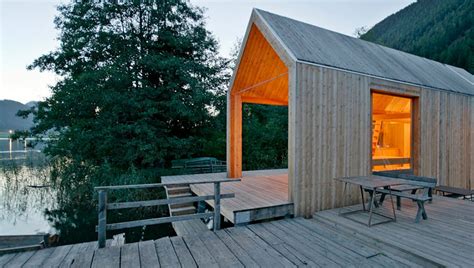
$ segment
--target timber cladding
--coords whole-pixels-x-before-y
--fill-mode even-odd
[[[235,178],[242,177],[242,103],[251,103],[275,105],[288,105],[288,200],[294,202],[295,216],[312,216],[314,212],[341,206],[342,184],[334,182],[336,177],[369,175],[372,170],[372,92],[411,98],[410,118],[410,167],[415,175],[436,177],[440,185],[474,189],[474,76],[462,69],[377,45],[260,10],[254,10],[252,14],[228,93],[227,148],[228,177]],[[352,189],[352,201],[357,202],[356,189]]]
[[[446,185],[465,188],[472,188],[474,185],[473,179],[474,169],[474,156],[472,156],[474,143],[473,127],[474,113],[474,97],[441,91],[423,90],[420,98],[421,120],[421,132],[420,142],[421,146],[420,161],[420,168],[419,173],[424,176],[428,176],[437,177],[440,185]]]
[[[358,75],[305,64],[297,64],[296,71],[295,93],[290,95],[290,106],[295,104],[294,114],[290,114],[289,124],[294,124],[294,143],[289,145],[290,154],[294,159],[295,167],[291,170],[293,193],[293,201],[295,205],[295,213],[299,215],[310,216],[316,211],[337,207],[341,204],[342,184],[334,182],[333,178],[344,176],[369,175],[370,171],[371,142],[370,137],[371,128],[370,115],[370,78]]]
[[[439,184],[465,188],[471,188],[473,184],[474,160],[471,156],[474,146],[473,124],[474,120],[474,97],[467,95],[404,85],[353,73],[302,63],[296,64],[295,93],[290,95],[290,106],[294,105],[296,109],[291,109],[289,123],[295,137],[289,145],[289,150],[295,166],[290,171],[292,194],[296,215],[311,216],[314,212],[341,206],[342,196],[342,184],[334,182],[333,178],[347,176],[368,175],[371,171],[371,95],[372,91],[411,96],[415,100],[414,115],[414,173],[421,176],[437,177]]]

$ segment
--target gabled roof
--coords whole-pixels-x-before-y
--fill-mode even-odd
[[[296,59],[300,61],[341,69],[378,77],[405,82],[431,88],[467,94],[474,95],[474,76],[463,69],[386,47],[338,33],[292,19],[256,9],[256,13],[266,22],[276,36]]]

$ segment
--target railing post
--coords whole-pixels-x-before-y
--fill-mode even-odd
[[[98,219],[98,247],[100,248],[104,248],[106,244],[106,226],[107,204],[107,191],[103,190],[99,190],[99,194]]]
[[[215,182],[214,185],[214,227],[214,231],[220,229],[220,218],[221,220],[220,213],[220,182]]]

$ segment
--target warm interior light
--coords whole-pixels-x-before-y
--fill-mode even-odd
[[[386,170],[411,169],[411,151],[412,107],[412,99],[401,97],[377,93],[372,93],[372,170],[377,171]]]

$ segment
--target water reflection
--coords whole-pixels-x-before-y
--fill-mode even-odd
[[[44,155],[35,150],[28,150],[30,151],[19,153],[12,160],[8,157],[0,156],[0,235],[34,234],[40,232],[51,232],[51,228],[44,215],[45,208],[52,209],[55,205],[55,195],[51,188],[48,187],[50,179],[50,170]]]

